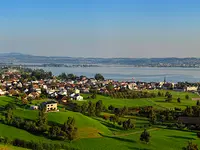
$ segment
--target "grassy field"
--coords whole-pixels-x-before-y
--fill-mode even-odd
[[[74,117],[76,121],[76,125],[78,128],[80,138],[81,137],[99,137],[99,133],[111,134],[111,133],[108,129],[108,128],[103,125],[96,120],[93,119],[89,117],[85,116],[80,113],[69,111],[65,111],[67,112],[52,112],[47,114],[48,116],[48,120],[49,122],[53,122],[61,124],[64,124],[65,121],[67,121],[68,117]],[[38,115],[38,111],[28,110],[24,109],[16,109],[14,112],[15,116],[17,116],[28,119],[36,120]]]
[[[97,95],[97,98],[95,99],[86,99],[87,95],[82,94],[85,98],[85,101],[89,101],[96,102],[99,100],[102,100],[104,105],[108,107],[110,105],[112,105],[116,107],[121,107],[126,106],[130,107],[149,106],[153,106],[160,109],[167,108],[172,108],[177,107],[182,108],[186,108],[186,106],[191,106],[196,105],[196,101],[193,101],[192,98],[195,98],[200,97],[196,94],[187,92],[182,92],[169,91],[173,96],[173,98],[172,102],[165,102],[165,97],[147,98],[129,99],[124,99],[118,98],[120,99],[108,97],[107,96]],[[177,103],[177,99],[178,97],[181,98],[181,103]],[[154,90],[152,91],[148,91],[151,92],[158,93],[158,90]],[[190,99],[185,99],[186,94],[187,95],[189,95]],[[81,104],[85,102],[83,101],[78,101],[77,103]],[[165,93],[166,93],[166,90],[160,90],[160,92]]]
[[[182,148],[183,146],[187,145],[187,142],[192,140],[196,144],[200,145],[200,140],[197,139],[196,133],[184,131],[171,130],[167,129],[163,129],[151,128],[153,129],[149,129],[149,131],[151,135],[151,139],[149,144],[146,144],[139,141],[140,133],[141,135],[142,130],[138,131],[131,131],[129,134],[113,136],[105,135],[101,136],[103,137],[95,138],[89,138],[79,139],[70,143],[67,143],[69,146],[77,148],[81,150],[103,150],[101,149],[110,150],[114,149],[117,150],[137,150],[141,149],[156,150],[160,150],[161,148],[164,150],[178,150]],[[43,137],[36,136],[29,133],[25,131],[12,127],[0,124],[0,135],[10,137],[14,139],[15,138],[20,138],[26,140],[40,141],[47,142],[54,142],[56,143],[58,141],[52,141]],[[9,147],[15,150],[15,149],[19,149],[21,148]],[[9,135],[8,133],[9,130]]]
[[[192,132],[180,131],[164,129],[150,129],[151,139],[150,143],[148,144],[143,143],[139,141],[141,131],[137,131],[132,133],[133,134],[122,136],[105,136],[101,138],[87,139],[83,139],[73,142],[72,145],[76,145],[78,149],[84,150],[88,150],[92,149],[99,150],[105,149],[110,150],[114,149],[117,150],[122,150],[120,149],[127,150],[161,150],[159,149],[168,150],[181,150],[183,146],[187,145],[187,142],[191,140],[200,145],[200,140],[197,139],[196,134]]]
[[[48,113],[48,121],[51,122],[62,124],[70,117],[74,117],[76,121],[76,125],[78,128],[78,139],[70,143],[65,141],[53,141],[42,136],[37,136],[30,133],[24,130],[19,129],[11,126],[5,125],[0,123],[0,136],[8,137],[12,139],[19,138],[25,140],[32,140],[37,142],[42,141],[48,143],[63,143],[67,144],[72,147],[77,148],[81,150],[103,150],[101,149],[110,150],[114,149],[117,150],[138,150],[142,149],[149,150],[176,150],[180,149],[187,144],[188,141],[192,140],[200,146],[200,140],[197,139],[196,133],[186,131],[182,131],[166,129],[159,128],[155,127],[148,128],[149,123],[148,119],[143,117],[131,116],[132,121],[136,124],[136,129],[131,130],[127,131],[122,130],[120,126],[116,125],[113,125],[110,121],[106,121],[100,118],[93,117],[93,118],[85,116],[80,113],[69,111],[61,111],[59,112],[54,112]],[[172,102],[168,103],[164,101],[165,99],[164,97],[160,97],[148,99],[143,98],[141,99],[113,99],[109,97],[98,95],[96,99],[91,101],[95,102],[102,99],[104,105],[108,106],[112,105],[116,107],[131,106],[135,107],[140,106],[153,106],[160,109],[177,107],[184,108],[188,106],[196,105],[196,101],[192,101],[191,98],[198,97],[198,95],[191,93],[178,92],[170,91],[173,96]],[[38,111],[25,109],[19,107],[14,111],[14,115],[24,118],[33,120],[37,119]],[[151,135],[151,140],[149,144],[141,143],[139,140],[140,135],[144,127],[147,127]],[[4,107],[8,102],[14,102],[14,99],[11,97],[0,97],[0,107]],[[11,149],[15,150],[22,149],[17,147],[6,146],[6,150],[10,150]],[[189,100],[184,99],[186,94],[188,94],[190,98]],[[179,96],[181,99],[181,103],[177,103],[177,99]],[[130,118],[130,116],[126,116],[120,119],[124,119]],[[38,101],[34,101],[34,104],[40,102]],[[0,145],[0,150],[3,146],[5,145]],[[165,93],[167,91],[160,91]],[[82,101],[77,103],[83,103]]]

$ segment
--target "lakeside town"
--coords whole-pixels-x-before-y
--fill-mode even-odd
[[[96,90],[97,93],[105,95],[109,93],[111,88],[114,91],[132,90],[133,91],[158,90],[171,90],[181,92],[190,92],[195,93],[199,95],[200,91],[200,83],[195,83],[181,82],[175,83],[167,82],[165,76],[162,82],[152,82],[146,83],[148,82],[132,81],[115,81],[111,79],[105,79],[101,74],[97,74],[92,78],[88,78],[85,76],[81,76],[79,77],[72,74],[67,74],[63,73],[57,77],[53,76],[51,72],[46,72],[43,70],[34,70],[28,69],[28,72],[20,70],[8,68],[3,72],[1,73],[0,80],[1,80],[0,87],[0,96],[6,95],[11,96],[18,96],[26,103],[26,101],[42,99],[47,98],[56,100],[57,102],[61,102],[65,103],[69,100],[82,101],[84,97],[80,94],[87,94],[91,93],[91,90]],[[38,108],[37,106],[31,106],[32,110]],[[25,74],[28,78],[24,78]],[[36,76],[33,75],[36,74]]]

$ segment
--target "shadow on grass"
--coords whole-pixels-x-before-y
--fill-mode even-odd
[[[128,117],[130,116],[125,116],[122,118],[132,119],[137,121],[138,120],[145,121],[149,121],[148,118],[142,117],[135,116],[137,117],[133,116]]]
[[[119,137],[111,136],[104,135],[100,133],[99,133],[102,137],[114,139],[122,142],[135,143],[136,143],[136,141],[129,139]]]
[[[173,135],[175,136],[166,136],[168,137],[181,139],[190,140],[195,140],[195,138],[192,138],[183,136],[179,136]]]
[[[150,150],[152,149],[143,148],[133,147],[129,147],[128,145],[128,149],[133,150]]]
[[[170,130],[174,131],[172,130],[176,131],[187,132],[191,133],[196,134],[196,132],[192,130],[187,130],[175,128],[169,128],[162,126],[158,126],[159,128],[169,130]]]

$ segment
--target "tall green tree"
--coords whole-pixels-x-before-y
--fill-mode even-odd
[[[90,116],[95,116],[95,104],[90,101],[88,103],[88,109],[87,109],[89,117]]]
[[[188,94],[186,96],[185,94],[185,99],[189,100],[188,99],[190,98]]]
[[[81,112],[82,114],[86,114],[88,106],[88,104],[87,103],[83,103],[81,106]]]
[[[103,81],[104,79],[103,75],[102,75],[99,73],[98,73],[94,76],[95,78],[95,79],[99,81]]]
[[[100,116],[100,112],[101,113],[103,108],[103,104],[102,100],[100,100],[96,102],[95,114],[96,116]]]
[[[39,111],[37,125],[39,126],[39,130],[42,131],[46,131],[48,127],[48,124],[47,113],[46,113],[44,108]]]
[[[63,127],[63,131],[66,132],[67,136],[70,141],[76,138],[77,134],[77,130],[78,130],[76,126],[75,128],[75,119],[71,117],[68,117],[68,120],[64,123]]]
[[[13,111],[13,110],[9,108],[9,109],[6,110],[5,116],[5,120],[7,124],[12,124],[14,118]]]
[[[156,120],[157,122],[157,117],[155,112],[152,108],[152,110],[150,110],[149,118],[151,123],[155,124]]]
[[[150,141],[150,137],[151,137],[149,132],[145,129],[144,130],[142,133],[140,137],[140,141],[143,141],[147,143]]]

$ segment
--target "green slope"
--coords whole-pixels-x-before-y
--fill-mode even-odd
[[[103,125],[99,122],[98,121],[84,115],[80,113],[69,111],[65,111],[67,112],[53,112],[47,113],[49,122],[53,122],[61,124],[64,124],[65,121],[67,121],[68,117],[74,117],[76,122],[76,126],[78,127],[78,130],[80,137],[98,137],[100,131],[100,133],[111,134],[111,132],[107,127]],[[18,109],[14,111],[14,115],[17,116],[28,119],[36,120],[38,115],[38,111],[22,109]]]

